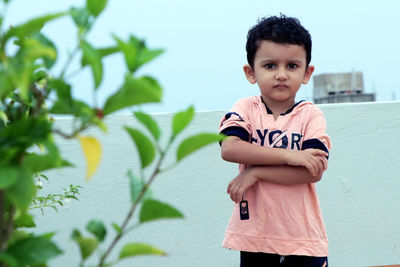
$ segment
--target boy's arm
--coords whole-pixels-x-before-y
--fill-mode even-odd
[[[300,151],[281,149],[273,148],[262,146],[254,145],[250,143],[246,142],[235,136],[231,136],[222,142],[221,147],[221,155],[224,160],[231,162],[240,163],[250,165],[283,165],[285,164],[293,166],[302,166],[309,170],[312,176],[316,176],[321,170],[321,158],[328,156],[328,153],[318,149],[309,149]]]
[[[327,168],[327,159],[324,157],[320,157],[321,161],[323,165],[318,174],[314,176],[304,167],[283,165],[265,166],[253,166],[248,168],[243,171],[234,179],[228,185],[227,191],[233,201],[240,202],[243,194],[245,190],[259,180],[261,180],[273,183],[285,185],[292,185],[312,183],[320,181],[324,170]]]

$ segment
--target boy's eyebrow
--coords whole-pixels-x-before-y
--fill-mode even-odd
[[[289,59],[288,62],[300,64],[304,63],[304,60],[299,59],[295,58],[293,59]],[[273,62],[278,61],[272,58],[266,58],[262,60],[261,63],[261,64],[269,62]]]

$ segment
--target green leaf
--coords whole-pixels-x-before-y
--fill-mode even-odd
[[[18,267],[18,263],[17,259],[12,256],[5,253],[0,253],[0,263],[6,263],[8,267]]]
[[[57,99],[55,103],[50,110],[50,113],[55,114],[71,114],[77,117],[90,117],[94,115],[94,110],[90,106],[83,102],[78,100],[73,100],[71,92],[71,86],[63,80],[57,79],[51,79],[48,84],[48,88],[57,92]]]
[[[33,81],[38,83],[41,84],[42,80],[47,80],[49,77],[48,73],[43,70],[40,70],[36,71],[33,75]]]
[[[35,185],[33,181],[32,174],[28,172],[25,168],[21,168],[19,171],[18,179],[12,186],[8,188],[6,194],[7,198],[19,208],[25,211],[28,207],[32,199],[35,194]]]
[[[56,91],[58,100],[56,102],[51,109],[50,112],[54,114],[74,114],[75,110],[72,96],[71,91],[71,86],[68,84],[63,80],[59,79],[50,79],[48,83],[48,88]]]
[[[86,3],[87,8],[91,14],[97,17],[104,9],[105,8],[107,4],[107,0],[87,0]]]
[[[31,236],[26,238],[21,239],[12,244],[6,251],[6,253],[13,256],[18,260],[20,266],[31,265],[36,265],[46,263],[50,259],[55,257],[61,254],[62,252],[56,245],[47,238],[43,237],[33,237]]]
[[[84,7],[85,8],[74,8],[74,7],[70,9],[70,13],[73,19],[73,20],[78,27],[80,36],[84,31],[90,30],[89,29],[91,28],[92,24],[92,18],[88,9]]]
[[[209,144],[216,142],[222,141],[225,137],[224,135],[209,133],[201,133],[196,135],[189,137],[182,141],[177,150],[176,156],[178,161],[182,160],[185,157],[197,150]]]
[[[141,208],[139,219],[140,223],[143,223],[155,220],[171,218],[183,218],[183,214],[173,207],[165,203],[163,203],[153,199],[149,199],[145,200]]]
[[[86,229],[97,237],[97,239],[101,242],[103,241],[106,235],[106,229],[102,221],[96,220],[92,220],[87,224]]]
[[[50,50],[51,48],[50,55],[46,55],[43,57],[44,63],[47,69],[50,69],[55,63],[57,55],[57,49],[53,42],[44,35],[45,34],[39,33],[37,33],[33,35],[33,38],[39,41],[43,46],[48,48]]]
[[[138,60],[138,65],[141,66],[149,62],[162,54],[165,50],[161,49],[150,50],[146,48],[145,48],[140,52]]]
[[[143,189],[144,185],[145,186],[142,180],[137,177],[129,170],[127,173],[127,175],[130,181],[130,187],[131,199],[131,203],[135,203],[140,194],[140,193]],[[144,196],[143,199],[146,199],[151,197],[152,193],[150,189],[151,188],[147,188]]]
[[[115,35],[113,36],[117,43],[119,48],[123,53],[128,70],[132,73],[136,71],[140,67],[145,64],[149,62],[163,53],[165,51],[162,49],[157,49],[151,50],[146,48],[145,42],[132,35],[130,36],[128,41],[126,43]]]
[[[141,112],[135,112],[134,114],[135,116],[138,120],[140,122],[148,129],[154,138],[158,141],[160,137],[161,133],[161,131],[158,125],[154,119],[149,115],[145,113]]]
[[[35,222],[34,221],[33,216],[28,213],[26,213],[24,212],[17,215],[14,221],[14,224],[16,228],[24,227],[28,228],[32,228],[36,226]]]
[[[83,57],[86,59],[82,61],[88,62],[88,63],[91,67],[94,79],[95,89],[96,89],[100,86],[103,76],[103,67],[100,54],[99,54],[97,50],[92,47],[87,41],[82,40],[80,45],[83,53]]]
[[[121,227],[117,224],[114,222],[113,221],[112,226],[118,235],[119,234],[123,231],[122,230]]]
[[[8,69],[4,68],[5,69],[0,69],[0,84],[2,85],[0,89],[0,100],[3,101],[5,97],[7,97],[9,93],[13,91],[14,87],[13,81],[12,77],[11,77]],[[6,114],[2,111],[0,111],[1,119],[2,120],[7,124],[6,122],[8,121]]]
[[[41,155],[34,153],[27,154],[24,158],[23,165],[27,167],[32,173],[35,173],[50,169],[64,167],[73,165],[61,158],[57,146],[53,143],[47,141],[42,143],[47,152],[46,154]]]
[[[81,232],[77,229],[75,228],[72,233],[71,235],[71,239],[75,240],[76,241],[77,239],[82,237]]]
[[[141,167],[144,168],[151,164],[155,157],[155,149],[152,143],[148,137],[138,130],[125,126],[125,130],[129,133],[132,139],[136,145],[140,158],[141,162]]]
[[[120,51],[119,47],[108,47],[104,48],[101,48],[97,49],[97,50],[101,57],[109,56],[110,55],[116,53]]]
[[[176,113],[173,118],[173,126],[172,124],[173,136],[174,136],[178,135],[181,131],[189,125],[192,120],[194,116],[194,108],[195,107],[191,106],[186,110],[181,112]]]
[[[30,20],[27,22],[23,24],[13,27],[6,33],[5,38],[6,40],[11,37],[14,36],[19,37],[17,38],[22,39],[25,37],[38,32],[42,29],[45,24],[45,23],[65,15],[68,14],[65,12],[61,12],[63,13],[59,13],[51,14],[43,16]]]
[[[120,51],[119,47],[107,47],[105,48],[100,48],[96,49],[98,54],[102,57],[101,58],[105,57],[112,54],[116,53]],[[89,64],[86,58],[82,57],[81,65],[82,67],[87,65],[88,64]]]
[[[123,259],[129,257],[139,256],[150,255],[155,255],[166,256],[167,254],[163,251],[159,249],[146,244],[138,243],[132,243],[124,246],[121,251],[119,257],[119,259]]]
[[[42,58],[45,66],[49,69],[50,67],[54,65],[57,55],[56,47],[47,39],[42,35],[38,33],[34,33],[34,37],[30,38],[24,39],[22,43],[23,47],[18,55],[21,61],[30,62],[28,61],[35,62],[36,59]]]
[[[51,128],[52,124],[44,115],[40,117],[34,117],[22,118],[15,122],[11,124],[6,128],[0,132],[0,147],[13,148],[22,151],[26,149],[32,145],[36,143],[40,143],[46,140],[51,132]],[[4,155],[1,156],[4,157]]]
[[[80,249],[82,259],[85,260],[91,255],[98,246],[98,240],[95,238],[89,238],[79,237],[75,239]]]
[[[136,69],[137,63],[136,65],[138,54],[138,48],[137,43],[130,42],[126,43],[114,35],[115,36],[113,36],[117,43],[120,50],[121,51],[123,52],[126,64],[130,72],[134,72],[137,68]],[[136,38],[132,37],[130,38],[136,40],[138,40]]]
[[[17,168],[9,167],[5,166],[1,166],[0,169],[0,189],[4,189],[11,186],[12,185],[17,181],[19,174],[19,172]]]
[[[140,78],[134,78],[128,74],[127,74],[123,85],[121,89],[107,99],[105,106],[103,110],[105,115],[112,113],[123,108],[129,107],[140,104],[148,103],[161,102],[162,90],[160,86],[157,81],[150,77],[145,76]]]
[[[125,77],[125,81],[121,89],[120,89],[113,95],[108,98],[103,109],[104,115],[107,115],[118,110],[140,104],[148,103],[161,102],[162,90],[160,86],[157,81],[150,77],[133,78],[131,75],[127,74]]]

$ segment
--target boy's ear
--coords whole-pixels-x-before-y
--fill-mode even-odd
[[[301,83],[306,84],[307,84],[311,78],[312,74],[314,71],[314,67],[313,65],[309,65],[306,70],[304,75],[303,82]]]
[[[248,81],[252,84],[255,84],[257,82],[255,76],[253,68],[248,64],[245,64],[243,67],[244,72]]]

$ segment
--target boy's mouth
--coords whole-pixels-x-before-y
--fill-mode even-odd
[[[285,84],[275,84],[273,87],[273,88],[278,89],[285,89],[289,88],[289,86]]]

